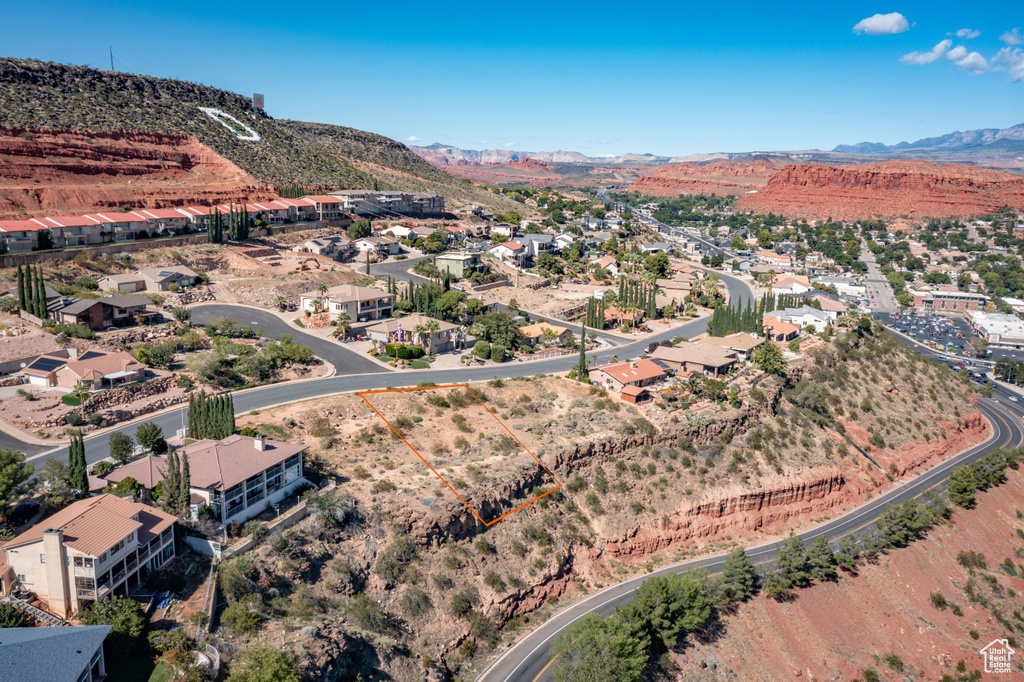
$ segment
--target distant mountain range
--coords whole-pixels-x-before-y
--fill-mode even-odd
[[[937,137],[925,138],[912,142],[903,142],[893,145],[886,145],[882,143],[864,142],[857,144],[836,146],[832,151],[839,153],[863,154],[900,153],[909,150],[923,151],[935,149],[948,150],[959,149],[996,148],[1006,151],[1017,151],[1024,152],[1024,124],[1020,124],[1003,129],[990,128],[955,132]]]
[[[672,162],[671,157],[648,154],[626,154],[618,156],[598,157],[589,157],[581,153],[572,151],[530,152],[495,149],[479,150],[469,150],[435,143],[425,147],[409,146],[410,150],[437,166],[446,166],[472,164],[503,164],[525,159],[529,159],[554,164],[639,165],[637,166],[658,165]]]

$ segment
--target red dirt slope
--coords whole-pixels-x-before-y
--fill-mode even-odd
[[[738,205],[742,209],[811,218],[861,219],[879,216],[934,217],[966,216],[991,212],[1001,206],[1024,207],[1024,177],[1004,172],[967,165],[946,164],[941,165],[925,161],[896,160],[876,163],[841,166],[831,166],[819,164],[787,165],[774,175],[763,189],[740,198]]]
[[[998,565],[1009,557],[1014,563],[1016,576],[1024,570],[1024,544],[1016,534],[1024,525],[1018,516],[1024,507],[1024,472],[1010,470],[1007,483],[979,495],[976,509],[957,512],[949,523],[932,528],[926,539],[883,556],[876,564],[862,563],[857,574],[842,574],[838,582],[819,584],[792,593],[793,600],[780,603],[761,594],[738,608],[735,614],[724,616],[720,636],[714,642],[690,640],[686,649],[673,654],[681,668],[681,680],[837,680],[864,679],[862,670],[873,667],[886,680],[919,678],[933,680],[956,674],[957,661],[964,660],[969,671],[984,669],[978,650],[996,638],[1014,634],[998,624],[991,611],[970,600],[964,590],[970,575],[957,561],[957,553],[971,550],[985,554],[988,569],[975,571],[974,590],[1001,611],[1004,618],[1019,623],[1014,612],[1024,606],[1024,580],[1008,574]],[[897,655],[906,669],[899,675],[884,662],[888,653]],[[952,605],[942,611],[932,604],[931,593],[940,592]],[[1014,657],[1016,680],[1024,669],[1018,655]],[[952,603],[962,608],[963,616],[953,614]],[[988,583],[995,579],[998,589]]]
[[[135,132],[107,133],[0,129],[0,218],[19,218],[81,213],[128,204],[135,208],[167,207],[247,200],[256,201],[277,197],[272,188],[260,184],[232,163],[189,136]]]
[[[460,161],[453,165],[443,165],[445,171],[461,179],[469,179],[475,183],[487,185],[500,185],[510,183],[525,183],[528,187],[540,188],[553,185],[562,180],[562,176],[556,172],[551,164],[531,159],[521,159],[503,164],[492,163],[479,164]]]
[[[714,193],[720,195],[741,195],[752,190],[760,190],[780,167],[778,164],[763,161],[747,162],[722,161],[706,164],[682,163],[657,167],[635,181],[628,189],[648,195],[676,197],[683,193],[687,194]]]

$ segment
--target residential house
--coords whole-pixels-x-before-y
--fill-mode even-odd
[[[624,322],[629,322],[635,326],[644,320],[644,311],[637,311],[633,313],[624,312],[613,306],[608,306],[604,312],[604,321],[605,325],[611,324],[614,325],[620,325]]]
[[[71,299],[68,304],[53,311],[50,316],[63,324],[82,324],[96,331],[109,326],[129,326],[140,318],[158,319],[161,314],[154,312],[150,313],[146,308],[152,301],[140,294],[127,294],[97,299]]]
[[[126,351],[109,352],[105,351],[89,350],[76,358],[64,361],[64,364],[51,371],[57,387],[72,389],[78,386],[85,386],[91,390],[96,390],[123,385],[146,378],[146,366],[137,361]],[[33,364],[40,367],[38,358]]]
[[[771,289],[771,293],[777,295],[800,295],[812,290],[812,288],[806,276],[792,275],[777,278],[773,283]]]
[[[520,268],[524,265],[528,253],[527,247],[520,243],[513,241],[507,241],[491,248],[488,252],[494,255],[500,260]]]
[[[445,198],[441,195],[434,193],[425,193],[421,192],[412,194],[410,202],[410,213],[414,215],[428,216],[440,214],[445,212]]]
[[[170,266],[166,267],[142,270],[130,275],[112,275],[101,278],[98,282],[100,290],[135,292],[145,291],[158,292],[166,292],[171,290],[173,285],[179,289],[194,286],[199,278],[199,274],[184,266]]]
[[[150,235],[167,234],[177,234],[185,230],[189,225],[190,219],[175,209],[145,209],[133,212],[134,214],[146,219]]]
[[[316,202],[305,199],[288,199],[282,198],[274,202],[288,208],[289,220],[293,222],[314,222],[319,219]]]
[[[306,292],[300,295],[300,309],[313,311],[320,309],[330,313],[333,318],[342,313],[348,313],[352,321],[376,320],[392,316],[394,295],[375,288],[346,285],[341,285],[327,289],[323,294],[317,291]]]
[[[179,457],[187,454],[190,468],[191,511],[194,518],[203,506],[211,508],[215,517],[225,526],[233,522],[240,524],[266,510],[308,483],[303,477],[303,457],[307,446],[257,437],[235,435],[220,440],[204,439],[185,446],[178,451]],[[151,491],[163,479],[167,464],[167,455],[151,455],[136,460],[116,469],[91,485],[95,487],[116,483],[129,476],[137,480],[146,491]]]
[[[47,354],[43,354],[28,363],[18,372],[26,378],[28,385],[48,387],[53,387],[57,385],[56,370],[64,366],[69,360],[68,358]]]
[[[477,272],[482,272],[487,268],[482,260],[481,255],[477,253],[456,252],[450,252],[438,255],[435,260],[435,265],[439,271],[443,273],[447,272],[452,276],[459,278],[467,277],[471,274]]]
[[[534,324],[526,325],[519,328],[519,332],[526,344],[530,345],[534,345],[539,341],[549,339],[555,342],[559,345],[564,345],[565,342],[573,336],[571,329],[564,327],[550,324],[545,321],[541,321]]]
[[[148,236],[148,219],[133,213],[97,213],[84,216],[99,224],[102,233],[113,236],[112,241],[133,241],[137,239],[144,230]],[[104,241],[111,241],[105,237]]]
[[[338,261],[344,261],[353,256],[356,250],[353,241],[342,235],[331,236],[311,239],[294,246],[291,250],[298,253],[309,253],[328,257]]]
[[[823,294],[819,294],[807,298],[807,303],[816,303],[823,311],[834,312],[837,316],[846,312],[846,307],[843,303]]]
[[[782,321],[773,316],[766,315],[762,319],[762,326],[766,339],[776,342],[783,342],[788,341],[796,337],[800,329],[798,325]]]
[[[786,255],[778,254],[772,251],[763,250],[755,254],[759,261],[778,269],[787,269],[792,267],[792,260],[790,256]]]
[[[690,295],[694,285],[698,283],[696,275],[688,275],[676,273],[672,279],[660,279],[656,280],[656,286],[660,289],[664,291],[665,296],[676,299],[680,301],[684,300],[686,296]]]
[[[556,244],[554,236],[550,234],[524,234],[516,238],[516,241],[526,247],[526,257],[534,260],[540,255],[546,253],[554,253],[556,250]]]
[[[666,242],[656,242],[648,244],[644,244],[640,246],[642,253],[654,253],[661,251],[667,254],[677,250],[676,245]]]
[[[677,346],[658,346],[650,355],[651,359],[663,362],[672,370],[706,374],[714,376],[728,372],[738,360],[738,355],[735,351],[713,344],[702,342],[691,343],[685,342]]]
[[[0,668],[8,680],[58,682],[102,682],[106,677],[106,673],[103,643],[112,626],[108,624],[72,627],[24,627],[0,629]]]
[[[49,217],[33,220],[49,230],[53,247],[58,248],[83,246],[102,243],[109,240],[107,232],[96,217],[83,215],[84,216],[71,216]]]
[[[495,223],[490,226],[490,234],[505,237],[510,240],[516,236],[517,230],[517,226],[509,223]]]
[[[609,273],[613,278],[617,278],[619,275],[619,269],[615,257],[611,255],[606,255],[589,263],[589,268],[601,268],[609,272]]]
[[[365,253],[373,253],[379,256],[384,257],[400,254],[402,250],[400,241],[394,237],[365,237],[354,241],[353,245],[356,250]]]
[[[664,379],[667,375],[663,368],[651,360],[647,359],[635,360],[604,365],[593,368],[589,372],[589,377],[593,383],[620,393],[626,386],[645,387]]]
[[[706,337],[700,340],[703,342],[718,346],[735,352],[739,360],[743,361],[747,361],[755,350],[759,347],[764,344],[764,339],[752,334],[743,332],[739,332],[723,337]]]
[[[71,504],[0,546],[5,564],[11,568],[19,584],[45,602],[50,611],[63,618],[70,617],[95,600],[108,595],[129,596],[140,587],[149,575],[164,566],[175,556],[174,527],[177,518],[153,507],[109,494],[103,494]]]
[[[812,327],[817,331],[823,330],[831,324],[839,314],[833,311],[819,310],[805,305],[798,308],[790,308],[772,311],[764,314],[782,321],[797,325],[801,329]]]
[[[390,318],[366,328],[371,341],[379,343],[420,344],[426,353],[445,353],[456,349],[462,339],[459,326],[445,321],[435,319],[418,313],[414,313],[401,318]],[[431,322],[436,323],[437,329],[432,331],[425,330]],[[416,332],[417,328],[423,328],[423,332]]]

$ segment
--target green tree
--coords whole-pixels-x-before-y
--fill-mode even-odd
[[[470,334],[479,339],[487,341],[492,344],[498,344],[509,350],[514,350],[519,347],[521,340],[517,324],[512,315],[507,312],[490,312],[477,317],[470,329]]]
[[[0,454],[0,516],[6,517],[12,504],[29,489],[29,480],[34,472],[34,466],[25,462],[25,454],[18,452],[14,452],[9,449],[1,449]]]
[[[721,597],[728,601],[743,601],[755,594],[757,576],[755,568],[749,557],[743,548],[737,548],[727,555],[722,574],[722,579],[719,589]]]
[[[106,639],[107,650],[114,660],[131,654],[138,645],[146,628],[148,619],[140,602],[126,597],[100,598],[80,612],[80,620],[83,625],[110,625],[112,628]]]
[[[820,581],[831,580],[837,576],[837,560],[824,536],[818,536],[807,549],[807,566],[810,573],[814,578]]]
[[[19,309],[22,310],[27,310],[26,285],[25,278],[25,274],[20,263],[17,267],[17,290]]]
[[[35,310],[34,311],[35,315],[41,319],[47,319],[47,308],[45,294],[45,287],[42,276],[41,267],[37,265],[36,272]]]
[[[22,613],[9,603],[0,603],[0,628],[14,628],[21,627],[24,621]]]
[[[807,567],[807,559],[802,539],[797,536],[792,536],[784,542],[777,544],[777,551],[775,564],[780,578],[784,581],[787,587],[802,587],[808,584],[810,577]]]
[[[608,681],[635,682],[642,678],[648,657],[646,644],[632,634],[629,627],[614,617],[605,618],[590,612],[556,637],[552,643],[552,676],[556,682],[601,682]]]
[[[162,428],[154,422],[150,421],[142,424],[136,429],[135,438],[136,442],[147,451],[153,451],[160,443],[163,439],[163,435]]]
[[[124,464],[129,461],[134,451],[134,446],[133,439],[128,435],[119,431],[112,432],[108,439],[109,453],[112,458],[120,464]]]
[[[354,240],[369,237],[372,232],[372,227],[370,221],[364,218],[359,218],[352,223],[346,230],[346,235],[350,240]]]
[[[973,504],[977,487],[977,483],[972,469],[968,466],[961,466],[951,469],[947,482],[947,492],[949,499],[952,503],[964,508],[970,508]]]
[[[74,496],[68,478],[68,466],[56,459],[49,459],[40,471],[39,479],[43,486],[43,497],[48,509],[54,510],[61,509],[74,500]]]
[[[786,369],[786,362],[780,347],[772,341],[767,341],[756,349],[752,355],[752,359],[755,364],[766,373],[780,375],[784,373]]]
[[[239,662],[232,667],[231,673],[228,678],[228,682],[300,682],[301,677],[296,656],[289,651],[284,651],[269,645],[256,645],[244,651]]]
[[[69,447],[69,455],[68,478],[69,485],[83,495],[88,494],[89,486],[88,487],[87,465],[84,448],[84,442],[80,431],[71,436]]]
[[[617,617],[632,626],[634,632],[642,632],[653,641],[658,641],[667,648],[675,646],[681,634],[696,630],[711,617],[711,602],[705,594],[703,584],[691,575],[669,574],[648,579],[637,590],[631,603],[616,610]]]
[[[183,306],[179,306],[172,309],[172,314],[176,321],[183,324],[190,320],[191,316],[191,310],[188,308]]]

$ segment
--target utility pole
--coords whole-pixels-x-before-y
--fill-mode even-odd
[[[112,45],[110,45],[109,48],[110,58],[111,68],[111,72],[114,72],[114,68],[112,52]]]

